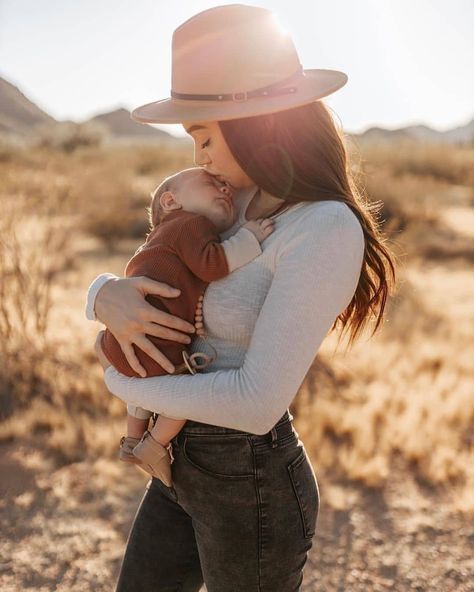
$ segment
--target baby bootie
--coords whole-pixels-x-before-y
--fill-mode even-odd
[[[133,451],[134,447],[140,442],[141,439],[127,436],[122,436],[120,440],[119,455],[119,459],[124,462],[136,464],[140,464],[140,460],[134,456]]]
[[[161,480],[166,486],[171,487],[172,483],[171,468],[171,461],[168,449],[154,439],[148,429],[133,450],[133,455],[139,460],[141,468],[153,476]]]

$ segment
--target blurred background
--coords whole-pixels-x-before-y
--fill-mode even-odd
[[[473,43],[474,5],[470,0],[322,2],[251,1],[273,10],[294,39],[304,68],[334,68],[348,73],[348,84],[326,100],[344,134],[353,174],[369,202],[381,204],[380,225],[399,260],[397,290],[388,302],[385,325],[371,338],[368,332],[348,351],[336,346],[337,334],[328,335],[291,407],[295,426],[317,474],[322,499],[317,532],[305,571],[303,591],[469,591],[474,580],[474,380],[473,376],[474,280],[474,90]],[[128,112],[138,105],[170,96],[171,32],[199,10],[232,2],[134,0],[63,2],[56,0],[0,0],[0,520],[3,535],[0,545],[0,589],[5,590],[113,590],[130,525],[147,481],[146,474],[117,461],[117,443],[125,424],[125,406],[106,391],[92,348],[100,324],[84,319],[86,287],[98,273],[109,271],[119,274],[146,234],[149,193],[165,175],[193,164],[192,144],[179,126],[150,126],[133,123]]]

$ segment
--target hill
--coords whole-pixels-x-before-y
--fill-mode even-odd
[[[122,140],[127,139],[148,140],[155,141],[159,140],[164,141],[175,141],[176,138],[163,130],[147,125],[137,123],[130,118],[130,112],[124,108],[120,108],[115,110],[98,115],[88,120],[91,123],[98,124],[106,129],[113,138]]]
[[[39,124],[53,124],[57,121],[42,110],[34,103],[30,100],[15,86],[0,76],[0,132],[24,136],[30,134]]]
[[[393,129],[388,129],[380,127],[371,127],[361,133],[352,135],[363,142],[372,143],[393,143],[402,140],[410,140],[430,144],[470,144],[474,145],[474,118],[465,124],[446,131],[438,131],[426,125],[414,125]]]
[[[18,88],[0,76],[0,135],[26,138],[35,134],[40,126],[53,129],[66,123],[57,121],[24,95]],[[468,123],[446,131],[435,130],[425,125],[413,125],[391,130],[380,127],[371,127],[361,133],[348,134],[364,143],[391,143],[401,140],[412,140],[423,143],[445,143],[474,144],[474,118]],[[97,115],[85,122],[97,125],[105,131],[109,141],[116,141],[172,143],[181,143],[188,140],[178,138],[156,127],[135,123],[130,117],[129,111],[124,108],[120,108]]]

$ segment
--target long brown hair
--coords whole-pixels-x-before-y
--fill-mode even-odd
[[[222,133],[236,161],[257,186],[277,197],[285,199],[288,203],[329,200],[341,201],[348,205],[357,217],[363,229],[365,240],[364,258],[359,282],[351,302],[335,321],[331,331],[341,323],[343,329],[340,336],[350,328],[349,348],[374,314],[377,320],[371,336],[375,333],[382,321],[387,297],[395,281],[395,255],[386,244],[378,220],[383,203],[370,203],[357,187],[351,170],[342,132],[337,128],[327,106],[320,100],[310,104],[276,113],[218,122]]]

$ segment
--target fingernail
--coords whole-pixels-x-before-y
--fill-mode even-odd
[[[168,366],[167,369],[169,373],[174,373],[175,371],[175,367],[173,366]]]

